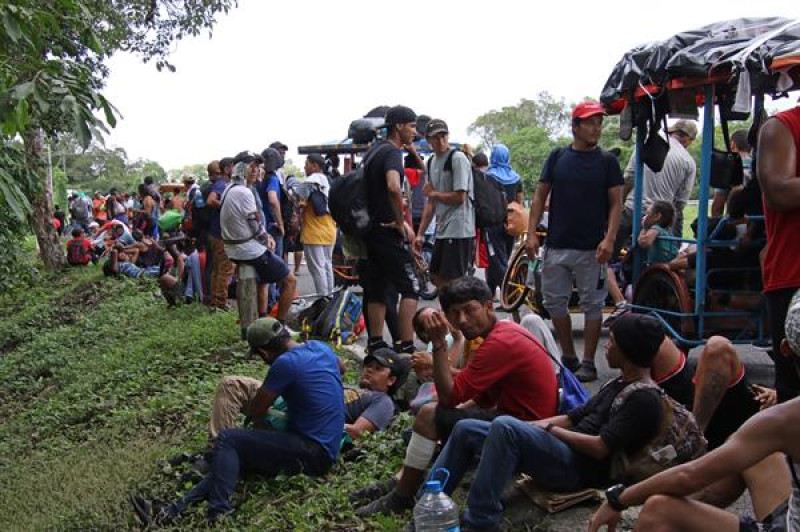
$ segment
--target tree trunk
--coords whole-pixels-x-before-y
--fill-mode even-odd
[[[47,179],[47,173],[43,167],[43,161],[42,157],[43,147],[42,131],[36,127],[29,127],[25,133],[24,140],[27,170],[33,175],[36,186],[29,199],[32,208],[29,218],[29,224],[37,239],[40,255],[45,269],[52,271],[60,269],[65,265],[65,255],[57,233],[52,224],[53,213],[52,196],[52,181]]]

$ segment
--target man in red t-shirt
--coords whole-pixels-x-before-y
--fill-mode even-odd
[[[771,356],[776,366],[775,382],[779,401],[783,402],[800,394],[800,381],[791,361],[779,354],[778,349],[785,336],[784,323],[790,301],[794,293],[800,286],[800,247],[796,244],[800,231],[800,107],[795,107],[766,121],[761,129],[757,149],[757,175],[763,192],[765,223],[767,234],[767,243],[763,263],[763,287],[767,302],[773,351]]]
[[[381,513],[397,513],[413,507],[415,494],[425,477],[425,472],[435,451],[437,441],[447,439],[457,422],[464,419],[490,420],[501,415],[509,415],[528,422],[556,415],[557,399],[557,382],[553,365],[544,347],[529,331],[510,321],[498,321],[493,309],[492,294],[484,280],[466,276],[454,280],[441,288],[439,299],[443,310],[428,315],[424,320],[425,331],[433,346],[434,372],[438,403],[429,403],[421,408],[415,420],[400,478],[389,493],[355,511],[360,517]],[[450,367],[450,354],[445,337],[452,327],[458,328],[468,341],[482,336],[484,341],[470,359],[466,367],[454,377]]]

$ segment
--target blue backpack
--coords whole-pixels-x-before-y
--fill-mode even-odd
[[[589,392],[577,378],[572,371],[565,367],[558,358],[554,356],[542,345],[543,351],[559,366],[560,370],[557,376],[557,414],[565,414],[573,409],[585,405],[591,396]],[[519,333],[527,338],[532,339],[534,335]],[[537,339],[537,343],[541,344]]]

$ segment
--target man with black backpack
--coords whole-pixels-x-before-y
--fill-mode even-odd
[[[574,107],[572,114],[573,141],[571,145],[554,149],[548,157],[533,198],[526,244],[529,258],[537,257],[540,240],[535,230],[541,220],[549,197],[548,231],[542,269],[542,289],[545,307],[551,316],[563,354],[562,361],[582,382],[598,379],[594,359],[601,331],[602,311],[607,293],[606,288],[607,263],[611,257],[621,215],[623,178],[617,158],[598,146],[605,112],[603,106],[597,102],[585,101]],[[568,306],[573,290],[573,283],[577,288],[584,317],[584,353],[582,362],[578,360],[572,338],[572,327]]]
[[[369,331],[368,351],[387,346],[383,340],[383,328],[386,312],[386,291],[389,284],[393,285],[401,295],[399,310],[400,350],[410,354],[414,351],[412,318],[416,309],[420,284],[415,272],[404,216],[404,201],[402,187],[404,172],[402,148],[413,149],[412,143],[416,134],[416,114],[409,107],[395,106],[388,110],[382,128],[388,129],[386,140],[375,144],[365,156],[364,178],[368,211],[371,225],[365,239],[368,257],[366,272],[362,281],[365,285]]]
[[[436,216],[436,237],[430,267],[433,282],[438,287],[452,280],[468,274],[474,257],[475,213],[473,205],[474,195],[474,184],[470,161],[465,154],[450,147],[448,126],[442,119],[433,119],[428,122],[425,133],[428,144],[432,147],[434,154],[427,162],[428,181],[424,186],[423,191],[428,199],[422,215],[418,233],[414,245],[417,250],[421,250],[424,234],[432,218]]]

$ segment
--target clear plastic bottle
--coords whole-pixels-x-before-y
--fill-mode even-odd
[[[437,480],[426,481],[424,493],[415,506],[413,513],[415,532],[460,532],[458,506],[448,495],[443,492],[443,486],[446,482],[446,477],[444,482]],[[443,469],[436,469],[432,475],[440,471],[444,472],[447,477],[450,473]]]

